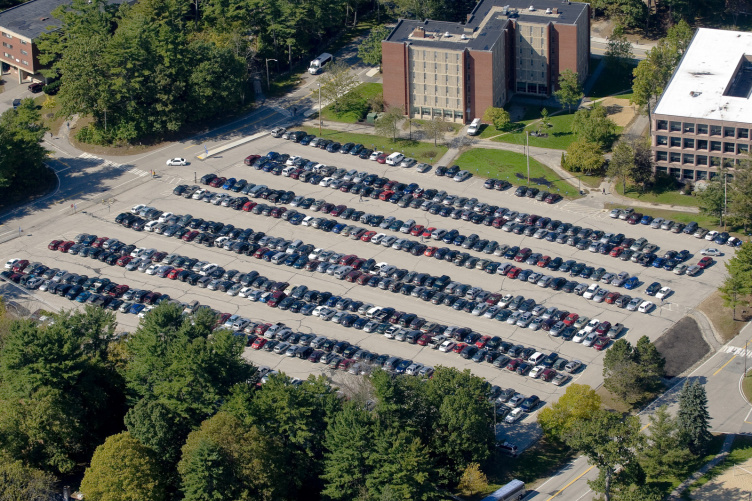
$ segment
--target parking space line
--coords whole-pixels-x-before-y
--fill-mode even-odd
[[[738,356],[736,355],[735,355],[730,359],[712,374],[712,376],[714,376],[718,374],[720,372],[732,361]]]

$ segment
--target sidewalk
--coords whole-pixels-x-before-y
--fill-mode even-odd
[[[668,501],[679,501],[682,497],[682,492],[695,482],[712,468],[724,460],[730,451],[731,447],[736,436],[735,434],[727,434],[720,452],[715,457],[694,473],[686,480],[679,485],[667,498]]]

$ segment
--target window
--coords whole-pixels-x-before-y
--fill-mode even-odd
[[[21,50],[21,54],[24,55],[28,55],[28,52],[22,49]]]
[[[743,128],[737,128],[737,137],[743,139],[748,139],[749,137],[749,129]]]
[[[670,146],[673,147],[681,147],[681,138],[677,137],[670,137]]]
[[[707,178],[707,171],[697,171],[697,175],[696,179],[699,180],[706,180]]]
[[[738,144],[737,147],[737,153],[740,154],[747,154],[749,150],[748,149],[748,145],[744,144]]]
[[[24,60],[22,60],[22,64],[26,65],[27,66],[29,65],[28,61]]]
[[[695,124],[693,123],[686,123],[686,121],[683,125],[683,132],[686,133],[694,133],[695,131]]]
[[[658,135],[660,136],[656,136],[656,145],[661,146],[665,146],[668,144],[668,140],[667,136],[662,136]]]
[[[656,129],[659,130],[668,130],[668,122],[665,120],[657,120],[656,123]]]
[[[669,155],[669,162],[674,163],[679,163],[681,160],[681,154],[679,153],[671,152]]]
[[[721,134],[721,126],[715,125],[711,125],[710,128],[710,135],[713,136],[720,136]]]
[[[27,45],[27,42],[24,40],[20,40],[21,44],[23,45]]]
[[[663,151],[658,151],[656,154],[656,161],[667,161],[667,152]]]
[[[675,121],[671,121],[670,124],[670,131],[673,132],[681,132],[682,128],[681,129],[682,125],[681,122]]]
[[[2,43],[3,47],[5,47],[9,49],[12,49],[13,47],[12,45],[5,42]]]
[[[682,177],[686,179],[693,179],[694,177],[694,170],[688,169],[683,169]]]
[[[705,155],[697,155],[696,157],[697,161],[697,165],[707,165],[708,163],[708,157]]]
[[[721,151],[721,142],[719,141],[711,141],[710,144],[710,151]]]
[[[695,145],[695,140],[690,138],[684,138],[683,141],[683,147],[693,149]]]
[[[735,144],[733,143],[724,142],[723,147],[724,145],[724,150],[723,148],[724,153],[735,153]]]
[[[536,93],[537,89],[537,85],[533,83],[529,83],[527,86],[527,92],[530,93]]]
[[[684,154],[683,157],[683,163],[686,164],[694,164],[694,155],[692,154]]]
[[[539,94],[543,94],[543,95],[547,94],[547,86],[542,84],[539,84],[538,87]]]
[[[735,128],[733,127],[724,127],[723,130],[723,136],[726,137],[731,137],[731,138],[735,137]]]
[[[7,38],[10,39],[14,38],[9,34],[5,32],[2,32],[2,35]]]
[[[9,54],[10,53],[5,52],[4,53],[4,57],[11,58],[13,57]]]
[[[697,124],[697,133],[707,135],[708,133],[708,125],[706,124]]]
[[[708,148],[708,140],[697,140],[697,149],[703,150],[707,150]]]

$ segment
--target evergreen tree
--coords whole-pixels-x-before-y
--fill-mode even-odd
[[[370,413],[354,403],[348,403],[334,417],[327,427],[324,445],[326,447],[324,471],[322,478],[326,483],[322,494],[331,499],[341,499],[346,500],[355,499],[364,487],[366,479],[370,471],[369,460],[374,439],[373,425]]]
[[[381,430],[377,434],[375,451],[370,457],[372,472],[365,481],[370,493],[383,493],[387,487],[393,499],[403,501],[426,500],[436,499],[436,491],[430,480],[432,471],[432,463],[429,450],[422,445],[419,439],[406,432],[398,432],[391,430]]]
[[[707,395],[705,389],[697,379],[692,382],[686,381],[679,395],[678,426],[682,439],[692,453],[696,455],[703,455],[712,438],[710,431],[710,415],[708,409]]]
[[[42,124],[41,115],[32,99],[23,99],[20,106],[15,109],[9,109],[0,115],[0,187],[18,190],[24,190],[43,179],[46,168],[43,163],[48,153],[41,143],[47,130]]]
[[[224,500],[229,501],[238,499],[239,486],[233,474],[230,460],[216,443],[203,437],[192,448],[190,453],[185,455],[179,466],[182,482],[182,490],[186,501]]]
[[[684,471],[688,462],[692,459],[692,455],[682,441],[676,419],[668,413],[666,406],[661,406],[655,414],[650,416],[650,422],[649,435],[646,446],[641,455],[641,464],[647,474],[654,478],[658,478],[670,474],[677,475]]]

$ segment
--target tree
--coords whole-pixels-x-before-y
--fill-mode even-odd
[[[710,431],[708,404],[705,389],[696,378],[693,382],[686,380],[679,395],[679,410],[677,416],[679,430],[682,440],[693,454],[700,456],[705,453],[712,438]]]
[[[542,108],[541,113],[540,124],[542,128],[546,128],[550,127],[550,119],[548,110],[546,108]]]
[[[321,478],[327,482],[322,494],[328,498],[348,500],[355,499],[361,490],[365,487],[366,479],[370,471],[369,462],[374,436],[373,424],[370,413],[357,404],[349,403],[344,406],[342,411],[336,414],[326,430],[326,436],[324,444],[326,448],[324,472]]]
[[[538,416],[538,422],[547,437],[556,440],[564,440],[573,424],[583,419],[590,419],[601,407],[601,398],[589,385],[571,384],[557,402],[541,410]]]
[[[0,453],[0,484],[3,488],[2,499],[10,501],[14,500],[37,501],[46,501],[55,497],[59,491],[55,486],[56,480],[55,476],[37,469],[26,466],[22,461],[15,460],[4,453]]]
[[[642,140],[636,140],[631,144],[634,154],[634,166],[630,174],[630,176],[634,183],[641,186],[643,193],[653,177],[653,165],[652,154],[649,142]]]
[[[628,143],[621,141],[614,148],[608,170],[608,176],[617,180],[621,180],[622,186],[622,193],[626,195],[626,182],[633,170],[635,165],[634,156],[634,151]]]
[[[586,174],[590,174],[598,172],[602,170],[605,160],[600,147],[598,144],[589,142],[583,140],[579,140],[570,144],[566,151],[565,162],[562,166],[571,172],[582,172]]]
[[[398,432],[389,429],[380,431],[376,436],[375,452],[369,457],[372,471],[365,482],[370,493],[383,493],[387,488],[393,499],[403,501],[421,500],[426,501],[436,499],[437,493],[430,480],[432,469],[432,463],[429,449],[423,446],[418,438],[407,432],[402,431]]]
[[[736,166],[733,179],[728,183],[729,201],[729,217],[737,224],[744,226],[745,232],[752,224],[752,161],[749,157],[740,162],[740,165]]]
[[[682,441],[676,419],[668,413],[666,406],[661,406],[654,415],[650,416],[649,437],[640,457],[641,464],[647,474],[654,478],[683,471],[691,460],[692,456]]]
[[[433,139],[436,147],[439,138],[443,139],[444,135],[447,130],[447,125],[444,121],[443,116],[439,115],[435,115],[425,122],[423,127],[426,132],[427,137]]]
[[[509,113],[504,108],[490,107],[485,110],[483,117],[483,121],[490,123],[498,130],[506,130],[509,126],[511,121]]]
[[[134,438],[127,431],[108,438],[102,445],[97,448],[85,473],[81,485],[81,490],[87,498],[103,501],[126,501],[134,499],[147,499],[157,501],[166,499],[165,491],[158,462],[152,455],[152,451]]]
[[[356,87],[359,82],[356,74],[351,71],[351,67],[340,60],[330,64],[329,68],[321,78],[321,93],[324,100],[331,102],[334,108],[334,110],[338,112],[345,107],[351,97],[350,91]]]
[[[578,74],[568,69],[559,75],[558,83],[559,89],[553,93],[561,104],[566,106],[570,112],[573,105],[577,104],[584,96],[583,90],[579,80]]]
[[[723,284],[719,287],[725,306],[734,308],[734,320],[737,306],[749,304],[749,295],[752,294],[752,244],[745,242],[738,248],[736,253],[725,265],[728,274],[725,278]]]
[[[621,469],[628,471],[635,467],[637,453],[642,445],[643,438],[639,431],[639,420],[634,416],[627,416],[623,421],[620,415],[604,410],[600,410],[588,419],[581,419],[574,422],[565,439],[569,446],[584,453],[588,458],[589,463],[599,468],[603,481],[588,482],[593,490],[604,494],[606,501],[611,500],[612,483],[615,476],[615,472]]]
[[[464,471],[459,483],[458,489],[462,494],[464,496],[473,496],[488,489],[488,481],[486,475],[481,471],[479,463],[470,463]]]
[[[616,125],[608,118],[606,109],[596,103],[590,108],[585,108],[578,110],[575,114],[572,124],[572,131],[578,135],[578,139],[597,144],[602,148],[608,148],[613,141],[616,130]]]
[[[705,189],[698,190],[698,194],[700,213],[719,218],[719,225],[723,225],[724,221],[724,214],[726,206],[726,195],[723,184],[722,176],[727,175],[725,169],[721,169],[721,175],[716,177],[706,184]]]
[[[390,107],[375,121],[375,129],[377,133],[383,136],[389,137],[391,136],[393,140],[396,140],[399,129],[398,124],[404,117],[402,109],[395,107]]]
[[[43,126],[40,114],[33,99],[24,99],[16,109],[9,109],[0,115],[0,187],[21,190],[29,188],[43,178],[45,169],[44,162],[48,153],[41,143],[47,129]]]
[[[629,28],[636,28],[644,24],[647,19],[649,14],[648,7],[640,0],[617,0],[611,4],[609,11],[609,16],[617,20],[622,26]]]
[[[376,66],[378,65],[381,70],[382,58],[382,46],[381,42],[389,36],[390,29],[382,25],[380,25],[373,28],[369,34],[358,47],[358,56],[366,65]]]
[[[628,39],[627,39],[621,26],[617,25],[608,39],[607,49],[605,54],[606,58],[606,63],[609,68],[620,72],[626,70],[631,66],[633,57],[632,46]]]
[[[642,336],[634,349],[628,341],[622,338],[616,341],[606,354],[603,367],[604,386],[624,402],[632,405],[655,393],[660,387],[665,361],[646,336]]]

